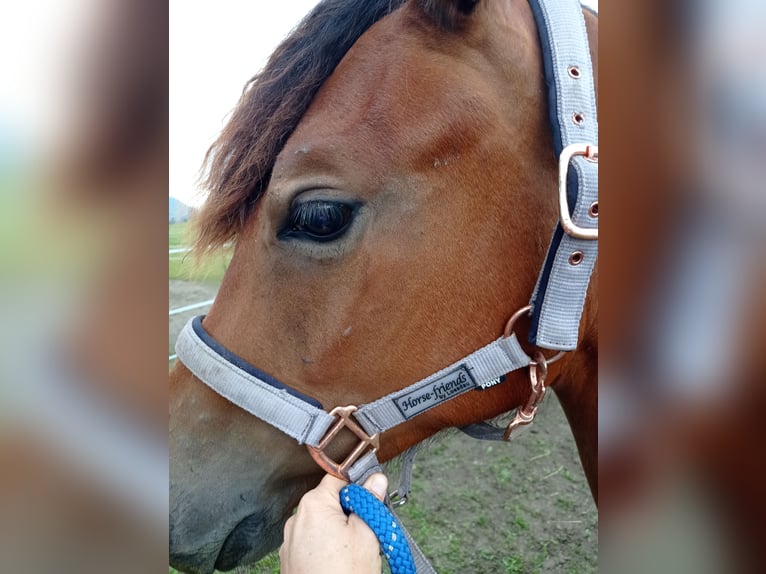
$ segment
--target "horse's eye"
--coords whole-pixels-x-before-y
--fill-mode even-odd
[[[329,241],[340,237],[347,229],[351,221],[353,213],[352,206],[342,203],[330,201],[315,200],[296,204],[292,208],[286,228],[280,235],[284,236],[303,237],[317,241]]]

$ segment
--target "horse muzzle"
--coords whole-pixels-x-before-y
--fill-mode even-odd
[[[282,539],[282,534],[286,517],[278,524],[274,525],[270,524],[261,515],[250,515],[241,521],[227,536],[218,554],[215,564],[216,570],[227,571],[239,566],[253,563],[278,547]]]
[[[210,533],[210,537],[207,541],[200,538],[195,539],[188,536],[189,530],[171,522],[169,543],[170,547],[170,565],[182,572],[190,574],[212,574],[214,570],[226,571],[255,562],[278,547],[286,518],[275,524],[262,513],[247,515],[226,534],[219,530]]]

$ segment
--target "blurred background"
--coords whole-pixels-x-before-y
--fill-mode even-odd
[[[766,389],[763,383],[765,330],[763,294],[766,172],[766,4],[748,0],[703,2],[608,2],[602,7],[600,33],[600,136],[604,154],[599,183],[604,201],[600,263],[600,374],[599,379],[600,567],[607,572],[727,572],[764,571],[765,557],[763,520],[766,515],[766,497],[763,490]]]
[[[195,194],[196,170],[245,82],[266,60],[256,40],[273,47],[313,2],[285,2],[294,13],[247,13],[255,3],[165,3],[146,0],[32,0],[5,5],[0,23],[0,469],[0,572],[164,572],[167,567],[166,326],[168,266],[164,259],[166,192],[192,207],[200,203]],[[613,0],[601,7],[599,110],[604,161],[600,172],[604,210],[600,262],[602,364],[600,378],[600,568],[606,572],[743,572],[764,570],[766,396],[761,369],[766,367],[766,314],[763,301],[766,195],[766,3],[758,0],[639,1]],[[216,53],[225,40],[208,32],[229,20],[231,45]]]
[[[166,311],[165,196],[168,186],[168,6],[154,1],[34,0],[22,3],[5,3],[0,21],[0,319],[0,572],[160,572],[167,568],[167,408],[164,315]]]

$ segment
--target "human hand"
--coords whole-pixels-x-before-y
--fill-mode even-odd
[[[304,495],[299,504],[297,511],[287,522],[284,529],[284,541],[279,552],[282,574],[352,574],[381,573],[380,547],[377,538],[370,528],[355,514],[346,516],[340,505],[339,492],[347,483],[327,474],[317,487]],[[386,494],[388,482],[383,474],[377,473],[370,476],[363,486],[383,502]]]

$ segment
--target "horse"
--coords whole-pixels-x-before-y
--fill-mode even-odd
[[[365,403],[406,386],[468,354],[501,334],[509,316],[528,302],[558,214],[555,198],[558,172],[552,145],[538,32],[530,6],[522,0],[326,0],[318,5],[277,49],[262,72],[250,80],[221,135],[208,152],[203,170],[209,196],[197,220],[200,253],[234,241],[234,253],[215,301],[202,323],[206,332],[230,352],[327,407]],[[178,361],[170,373],[170,563],[182,571],[207,573],[253,562],[279,545],[283,525],[302,495],[317,484],[324,472],[296,441],[219,396]],[[597,498],[597,284],[595,271],[584,305],[577,349],[549,366],[547,384],[555,391],[570,424],[591,492]],[[441,430],[486,421],[527,403],[530,383],[523,372],[514,372],[498,385],[464,394],[380,435],[379,460],[389,460]],[[584,9],[596,82],[597,16]],[[329,454],[343,457],[353,447],[352,433],[342,432]],[[516,323],[519,333],[530,327],[526,315]]]

